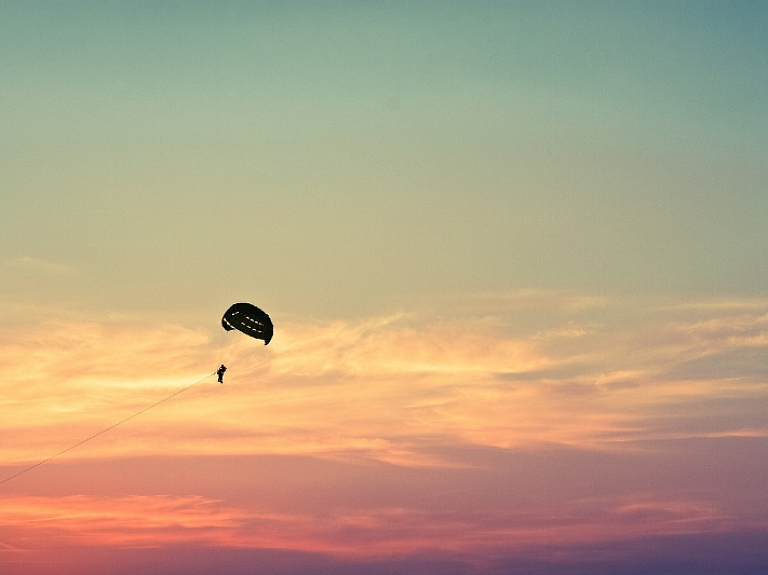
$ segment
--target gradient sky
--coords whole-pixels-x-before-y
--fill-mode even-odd
[[[39,468],[0,485],[0,574],[377,574],[764,574],[768,568],[768,26],[768,4],[756,1],[486,2],[0,1],[0,481],[196,382],[197,386]],[[217,322],[234,301],[252,301],[270,313],[277,327],[271,344],[226,340]],[[222,360],[230,366],[224,387],[206,377]]]

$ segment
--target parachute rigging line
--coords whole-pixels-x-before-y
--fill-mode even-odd
[[[119,422],[110,426],[99,432],[41,461],[26,468],[7,478],[0,481],[1,485],[25,473],[50,461],[113,429],[148,411],[153,408],[203,382],[214,375],[215,371],[200,380],[147,407]]]

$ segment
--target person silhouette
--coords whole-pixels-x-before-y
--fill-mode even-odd
[[[223,364],[217,369],[216,374],[218,377],[218,383],[223,384],[223,376],[227,369],[225,365]]]

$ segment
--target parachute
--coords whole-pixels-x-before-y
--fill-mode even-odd
[[[222,327],[228,332],[236,330],[252,338],[259,339],[265,341],[265,345],[269,343],[273,335],[273,325],[269,316],[259,308],[249,303],[235,303],[227,310],[222,318]],[[199,384],[203,383],[211,377],[217,374],[219,383],[223,383],[222,378],[227,369],[223,362],[217,371],[179,390],[147,407],[87,438],[82,440],[59,452],[27,467],[4,479],[0,479],[1,485],[72,450],[102,435],[116,427],[124,424],[145,412],[173,398]]]
[[[253,338],[257,339],[264,340],[266,346],[273,337],[273,325],[269,315],[259,308],[252,304],[248,303],[235,303],[225,312],[222,318],[222,327],[227,331],[237,330]]]

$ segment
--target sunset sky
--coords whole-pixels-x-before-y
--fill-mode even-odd
[[[321,575],[509,575],[765,575],[768,567],[768,3],[757,1],[318,1],[153,0],[113,1],[0,0],[0,575]],[[253,302],[271,315],[276,332],[270,345],[221,330],[220,316],[232,302]],[[44,464],[24,471],[188,387],[192,387]],[[222,361],[229,367],[222,386],[211,375]]]

